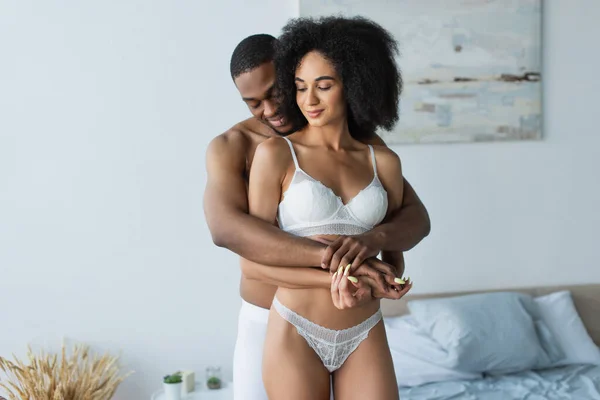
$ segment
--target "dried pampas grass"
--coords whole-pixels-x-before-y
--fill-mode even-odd
[[[88,345],[75,345],[72,353],[69,357],[63,343],[61,358],[56,354],[51,355],[42,351],[35,355],[29,346],[28,351],[29,366],[13,355],[14,363],[0,356],[0,369],[6,376],[8,380],[0,380],[0,386],[8,392],[8,400],[108,400],[113,396],[121,382],[133,372],[120,376],[120,368],[117,357],[106,354],[100,357],[96,355],[91,356]]]

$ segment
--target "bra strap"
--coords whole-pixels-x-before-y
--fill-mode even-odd
[[[375,154],[372,145],[368,145],[371,154],[374,176],[377,177],[377,170]]]
[[[300,169],[299,166],[297,158],[291,141],[286,137],[283,137],[287,142],[290,148],[294,163],[296,169]]]

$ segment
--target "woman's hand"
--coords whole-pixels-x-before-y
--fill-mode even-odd
[[[387,293],[405,282],[404,280],[396,277],[396,268],[393,266],[385,262],[372,257],[371,259],[367,260],[352,272],[350,267],[346,266],[345,268],[341,266],[333,273],[338,273],[346,278],[350,276],[359,277],[369,277],[379,292]]]
[[[386,298],[386,299],[397,300],[405,296],[412,289],[412,283],[407,278],[404,284],[393,286],[391,290],[382,290],[378,282],[367,276],[363,276],[359,278],[351,276],[345,276],[343,272],[339,273],[337,271],[332,276],[331,293],[334,306],[341,310],[355,308],[359,307],[375,299]]]
[[[374,299],[372,295],[372,289],[367,283],[352,276],[345,276],[342,270],[341,272],[336,271],[332,276],[331,293],[333,303],[335,307],[341,310],[359,307],[370,302]]]

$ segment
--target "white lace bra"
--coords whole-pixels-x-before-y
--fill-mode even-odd
[[[369,145],[374,174],[373,180],[346,204],[328,187],[319,181],[313,178],[300,168],[292,143],[289,139],[284,137],[290,148],[295,166],[295,171],[288,189],[284,194],[284,198],[280,203],[278,209],[278,222],[281,229],[294,235],[303,237],[317,235],[354,235],[363,233],[371,229],[383,220],[387,212],[388,202],[387,193],[380,181],[377,174],[376,162],[373,148]]]

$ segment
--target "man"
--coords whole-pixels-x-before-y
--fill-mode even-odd
[[[391,220],[362,235],[341,238],[328,246],[309,239],[292,236],[271,225],[248,214],[247,195],[247,180],[256,147],[269,137],[288,134],[293,129],[278,113],[278,108],[274,98],[275,67],[273,62],[275,38],[269,35],[253,35],[243,40],[233,52],[230,67],[232,77],[236,86],[253,117],[239,123],[212,141],[207,150],[207,170],[208,176],[204,205],[206,217],[215,245],[227,248],[243,257],[240,292],[243,302],[240,314],[234,362],[234,395],[236,399],[267,399],[262,382],[261,369],[262,351],[269,309],[278,286],[295,288],[312,287],[330,288],[331,279],[328,271],[350,264],[372,278],[372,294],[377,297],[399,298],[403,293],[388,291],[380,273],[393,273],[394,267],[373,258],[383,251],[392,252],[408,251],[429,233],[429,219],[425,208],[410,185],[406,181],[403,208]],[[361,300],[346,292],[346,306],[353,307]],[[372,143],[384,144],[377,136]],[[397,265],[399,260],[388,260]],[[324,270],[310,267],[321,266]]]

